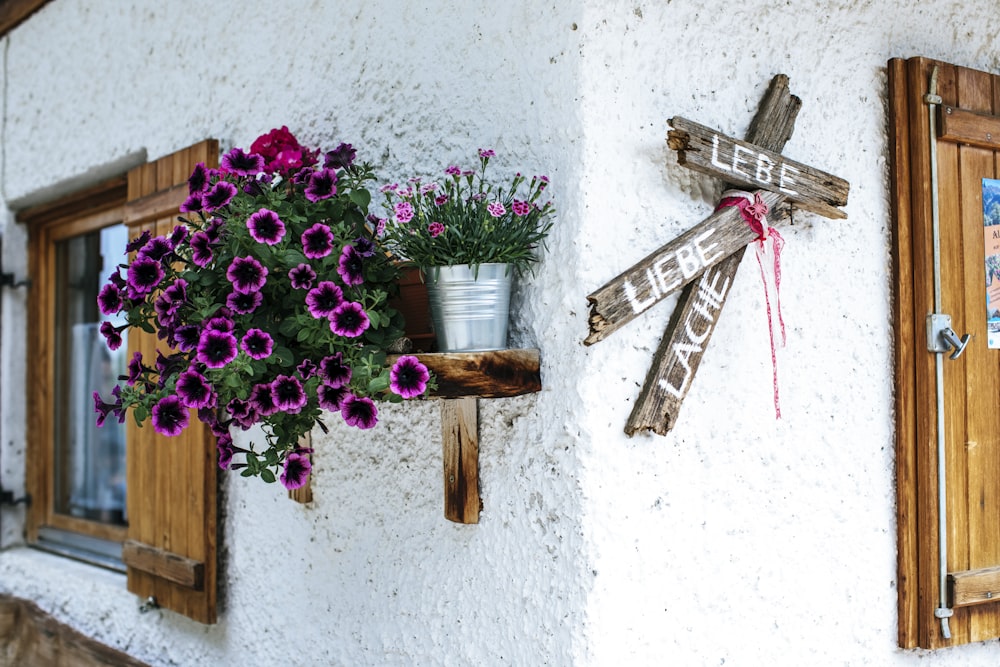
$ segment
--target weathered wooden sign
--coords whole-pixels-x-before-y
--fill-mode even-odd
[[[652,430],[662,436],[674,426],[681,404],[690,387],[747,245],[759,238],[734,206],[719,210],[588,296],[591,306],[590,333],[584,342],[589,345],[598,342],[673,292],[683,289],[625,430],[630,435],[639,430]],[[773,78],[744,143],[682,118],[673,118],[667,144],[678,153],[678,163],[721,178],[733,186],[756,189],[771,212],[769,219],[771,224],[784,218],[789,204],[833,218],[847,217],[838,207],[846,204],[849,184],[840,178],[782,157],[779,153],[791,135],[801,102],[788,91],[788,77],[780,74]]]

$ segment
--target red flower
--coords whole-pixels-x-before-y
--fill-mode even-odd
[[[298,141],[285,125],[278,129],[273,129],[268,133],[257,138],[251,146],[250,152],[261,155],[265,160],[264,172],[272,174],[276,173],[286,178],[303,168],[310,167],[318,163],[319,149],[310,150],[300,145]]]

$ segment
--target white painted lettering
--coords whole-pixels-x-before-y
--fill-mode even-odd
[[[706,271],[700,282],[700,288],[706,295],[710,295],[716,303],[720,306],[728,291],[730,284],[730,279],[725,277],[724,282],[720,289],[718,285],[720,278],[724,277],[720,271]],[[710,281],[711,287],[708,286]]]
[[[718,243],[712,243],[704,246],[704,242],[714,234],[716,228],[710,228],[694,239],[694,246],[701,261],[703,266],[708,266],[717,259],[722,257],[721,252],[710,255],[711,251],[718,246]]]
[[[711,163],[715,166],[725,171],[729,170],[729,166],[718,160],[719,138],[717,134],[713,136],[713,145],[711,159]]]
[[[647,298],[640,300],[637,298],[638,292],[635,286],[627,278],[623,283],[623,289],[627,298],[636,314],[643,312],[657,302],[659,294],[654,283],[650,280],[650,288],[647,293]],[[647,269],[647,278],[649,278],[649,273]]]
[[[756,166],[755,178],[759,183],[768,184],[771,182],[773,162],[767,155],[760,153],[758,156]]]
[[[702,344],[709,335],[712,329],[712,318],[706,318],[708,326],[704,330],[700,336],[695,333],[692,328],[691,318],[689,317],[685,322],[685,330],[690,340],[695,343]]]
[[[671,292],[680,285],[680,278],[676,276],[675,272],[665,267],[672,259],[671,255],[666,255],[655,262],[652,267],[652,271],[660,281],[660,286],[662,294],[667,294]]]
[[[782,162],[780,173],[778,186],[781,191],[792,196],[799,193],[795,190],[788,187],[796,183],[796,180],[789,175],[789,172],[800,173],[799,170]]]
[[[676,260],[686,280],[698,274],[701,266],[697,260],[696,252],[692,246],[687,245],[679,247],[675,252]]]
[[[733,172],[749,179],[751,174],[741,171],[739,167],[740,164],[750,164],[746,159],[741,158],[741,152],[745,155],[749,156],[752,155],[751,151],[737,144],[734,144],[733,156],[731,168]]]

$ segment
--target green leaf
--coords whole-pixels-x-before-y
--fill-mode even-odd
[[[351,191],[349,196],[352,202],[356,204],[363,209],[367,210],[371,200],[371,196],[367,189],[357,189]]]
[[[273,472],[269,469],[266,468],[260,471],[260,476],[263,481],[267,483],[272,483],[276,482],[276,478]]]
[[[388,389],[390,385],[390,379],[388,373],[383,373],[369,381],[368,390],[371,393],[380,393]]]

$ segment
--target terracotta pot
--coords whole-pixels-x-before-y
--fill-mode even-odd
[[[390,301],[390,305],[402,313],[405,320],[405,335],[413,342],[413,352],[433,352],[437,349],[435,336],[431,320],[427,290],[421,276],[419,268],[410,266],[402,266],[399,283],[400,289],[399,296]]]

